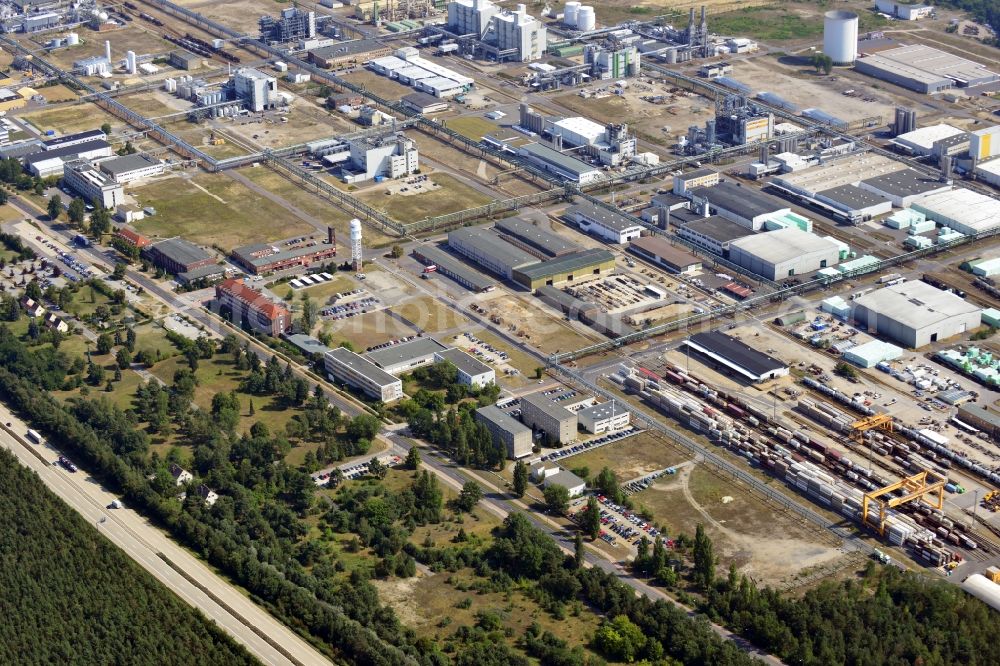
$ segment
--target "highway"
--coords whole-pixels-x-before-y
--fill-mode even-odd
[[[233,586],[147,521],[143,516],[128,508],[112,510],[104,508],[116,498],[83,471],[71,473],[52,463],[59,454],[48,446],[34,446],[19,439],[28,427],[13,415],[4,404],[0,404],[0,422],[11,423],[11,427],[0,426],[0,443],[15,454],[23,465],[33,470],[51,490],[139,564],[187,603],[200,610],[265,664],[279,666],[325,666],[332,663],[278,620],[252,602]],[[173,566],[169,565],[162,557],[167,557]]]

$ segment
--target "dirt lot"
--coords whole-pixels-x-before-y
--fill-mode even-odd
[[[333,336],[335,346],[344,340],[350,342],[356,350],[362,351],[372,346],[411,335],[416,335],[419,331],[396,319],[386,309],[340,320],[324,321],[320,328]]]
[[[620,483],[624,483],[662,469],[679,464],[690,458],[688,454],[672,445],[657,433],[648,431],[562,460],[560,464],[569,469],[587,467],[592,477],[606,467],[610,468],[618,477]]]
[[[276,5],[272,0],[230,0],[222,3],[217,0],[178,0],[176,4],[197,12],[208,18],[218,21],[233,29],[250,33],[256,36],[258,29],[258,18],[263,15],[278,15],[281,7],[286,5]]]
[[[561,350],[576,349],[598,339],[595,334],[581,332],[569,324],[542,311],[536,302],[517,296],[500,293],[495,297],[481,303],[490,317],[497,316],[500,320],[499,326],[503,326],[532,346],[546,354],[556,353]]]
[[[155,216],[146,218],[136,225],[140,232],[161,237],[182,235],[192,242],[217,246],[227,250],[250,243],[265,242],[314,233],[315,229],[269,200],[253,194],[248,188],[225,175],[200,173],[193,176],[187,174],[157,181],[134,190],[133,195],[142,206],[154,206],[158,212]]]
[[[397,100],[406,95],[415,92],[415,90],[398,82],[364,69],[359,70],[343,76],[346,81],[363,86],[370,92],[385,99]]]
[[[787,582],[803,570],[831,563],[842,555],[831,536],[813,529],[765,504],[738,485],[726,481],[701,465],[683,467],[676,475],[662,477],[648,489],[633,496],[636,503],[653,513],[656,522],[665,524],[671,536],[681,532],[692,535],[698,522],[703,524],[714,542],[722,570],[731,562],[757,580],[773,584]]]
[[[417,222],[423,219],[483,205],[492,201],[490,197],[448,174],[434,173],[428,177],[440,188],[412,196],[385,194],[389,190],[382,185],[368,188],[357,193],[358,198],[375,208],[385,212],[394,219],[403,223]]]
[[[291,104],[287,114],[288,122],[282,122],[266,118],[244,118],[211,121],[219,128],[261,148],[278,148],[360,130],[359,126],[337,114],[331,114],[308,100],[296,97]]]
[[[176,47],[145,29],[146,24],[137,19],[124,28],[106,33],[100,33],[87,29],[81,29],[77,31],[80,36],[80,45],[54,50],[46,57],[56,64],[68,68],[76,61],[84,58],[104,54],[106,40],[112,41],[112,59],[124,59],[126,51],[133,50],[137,55],[152,54],[165,54]]]
[[[78,98],[78,94],[63,84],[59,84],[38,89],[45,99],[49,104],[72,101]]]
[[[411,323],[415,328],[428,333],[436,333],[459,327],[465,327],[470,323],[467,318],[429,296],[423,296],[392,308],[394,313]]]
[[[81,104],[68,104],[54,108],[32,111],[17,116],[31,124],[42,132],[53,129],[62,134],[71,133],[95,128],[106,122],[110,122],[114,128],[122,125],[121,121],[108,114],[91,102]]]

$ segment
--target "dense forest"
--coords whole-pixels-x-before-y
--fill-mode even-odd
[[[176,597],[53,494],[7,450],[0,451],[0,555],[0,664],[115,664],[186,665],[194,663],[232,665],[257,663],[247,652],[202,615]]]

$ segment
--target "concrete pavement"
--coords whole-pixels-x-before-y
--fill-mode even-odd
[[[139,514],[128,508],[109,510],[105,508],[116,496],[106,490],[83,471],[72,474],[53,464],[59,453],[47,446],[35,446],[24,442],[18,434],[27,431],[27,426],[13,415],[5,405],[0,404],[0,419],[12,426],[0,428],[0,444],[13,452],[23,464],[33,470],[52,491],[90,522],[112,542],[187,603],[200,610],[239,642],[265,664],[277,666],[327,666],[332,663],[290,629],[252,602],[239,591]]]

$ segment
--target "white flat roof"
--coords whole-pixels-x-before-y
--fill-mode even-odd
[[[1000,200],[963,188],[957,188],[950,191],[930,195],[919,199],[913,203],[912,207],[938,222],[946,224],[952,221],[980,232],[1000,225]]]
[[[605,132],[605,126],[583,117],[568,117],[554,123],[554,126],[567,131],[584,137],[592,144],[604,138]]]
[[[423,79],[419,81],[420,86],[424,86],[433,89],[443,91],[458,89],[462,88],[462,84],[448,78],[437,76]]]
[[[730,248],[738,248],[764,261],[775,264],[791,260],[797,257],[823,251],[839,252],[839,244],[827,239],[794,227],[788,227],[768,232],[755,234],[734,240],[730,244]]]
[[[924,150],[929,151],[933,149],[933,144],[937,141],[961,134],[965,134],[965,131],[950,125],[943,123],[920,128],[897,136],[893,141],[906,145],[910,145],[918,147]]]
[[[981,163],[977,165],[976,171],[1000,176],[1000,159],[992,159],[992,160]]]
[[[911,329],[918,330],[950,318],[980,311],[978,307],[951,292],[939,289],[919,280],[913,280],[874,291],[856,299],[855,303],[887,317]]]
[[[773,183],[778,186],[786,186],[791,189],[800,191],[812,196],[819,192],[845,185],[851,185],[870,178],[902,170],[907,165],[877,154],[869,153],[858,155],[848,155],[830,162],[792,173],[784,174],[774,179]]]

